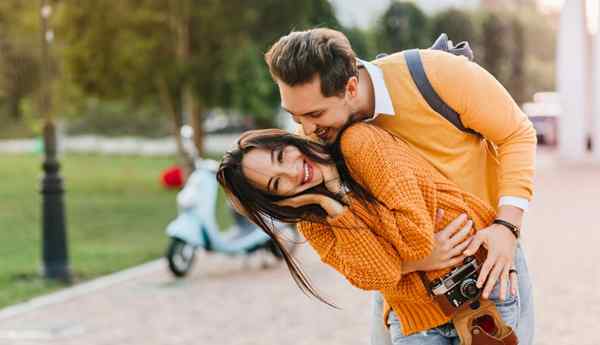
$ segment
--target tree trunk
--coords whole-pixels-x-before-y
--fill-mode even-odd
[[[16,121],[20,121],[22,118],[22,114],[20,106],[21,98],[22,100],[22,95],[18,94],[8,94],[8,111],[10,116]]]
[[[190,47],[190,32],[191,20],[190,16],[191,4],[190,0],[180,0],[173,3],[176,13],[173,23],[174,29],[176,33],[177,43],[176,55],[181,66],[185,66],[189,64],[191,54]],[[193,139],[197,152],[200,157],[203,155],[203,141],[202,108],[198,99],[194,94],[195,93],[185,75],[183,84],[181,87],[182,107],[187,117],[187,120],[194,130]]]
[[[185,151],[182,140],[180,130],[183,124],[180,113],[175,106],[166,81],[163,77],[156,81],[160,96],[161,105],[165,112],[169,114],[172,120],[172,126],[174,138],[175,138],[177,154],[177,161],[182,167],[184,175],[187,179],[193,170],[194,166],[193,161],[189,154]]]
[[[189,85],[185,85],[183,92],[183,102],[190,124],[194,130],[193,135],[193,140],[199,156],[202,157],[204,153],[204,137],[202,113],[202,108],[200,103],[197,97],[193,94],[193,90]]]

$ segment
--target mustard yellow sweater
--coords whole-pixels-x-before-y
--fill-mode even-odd
[[[472,194],[463,191],[434,168],[403,140],[376,126],[362,123],[348,128],[341,139],[342,151],[350,172],[355,180],[370,191],[379,200],[378,204],[364,205],[350,195],[350,206],[345,212],[323,224],[306,222],[299,223],[298,228],[318,254],[323,262],[333,267],[351,283],[360,289],[381,291],[388,305],[385,309],[386,320],[391,306],[401,320],[405,334],[409,334],[441,325],[450,321],[428,295],[417,273],[401,274],[403,261],[422,259],[431,253],[433,243],[434,219],[437,208],[445,209],[444,225],[462,213],[466,213],[474,222],[474,228],[479,229],[486,227],[493,221],[495,214],[494,208]],[[441,276],[449,270],[442,270],[427,273],[431,279]]]
[[[429,107],[412,80],[402,51],[372,62],[382,69],[385,83],[390,95],[395,112],[395,116],[379,115],[373,123],[401,137],[415,150],[447,177],[463,189],[476,195],[496,207],[501,196],[515,196],[531,200],[533,193],[533,179],[535,164],[536,134],[531,123],[502,85],[489,73],[475,63],[469,61],[465,58],[434,50],[421,50],[420,53],[427,76],[435,90],[445,102],[460,114],[460,118],[464,125],[482,134],[485,140],[462,132]]]

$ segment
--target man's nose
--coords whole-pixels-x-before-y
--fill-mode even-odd
[[[316,130],[317,126],[313,123],[310,121],[306,121],[306,120],[302,122],[303,132],[304,130],[305,135],[312,135]]]

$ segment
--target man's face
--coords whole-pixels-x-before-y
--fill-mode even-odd
[[[279,88],[281,98],[282,108],[290,114],[295,122],[301,125],[306,136],[316,136],[325,142],[330,142],[334,141],[339,131],[349,120],[352,114],[349,98],[351,98],[347,89],[341,97],[336,95],[329,97],[324,97],[321,91],[320,82],[320,78],[317,74],[316,77],[308,83],[291,87],[283,82],[277,81]]]

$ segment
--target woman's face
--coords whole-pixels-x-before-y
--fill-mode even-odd
[[[251,184],[260,189],[274,195],[285,196],[292,196],[323,183],[323,167],[305,157],[295,146],[290,145],[280,148],[271,149],[265,148],[255,148],[244,154],[242,161],[242,171]]]

